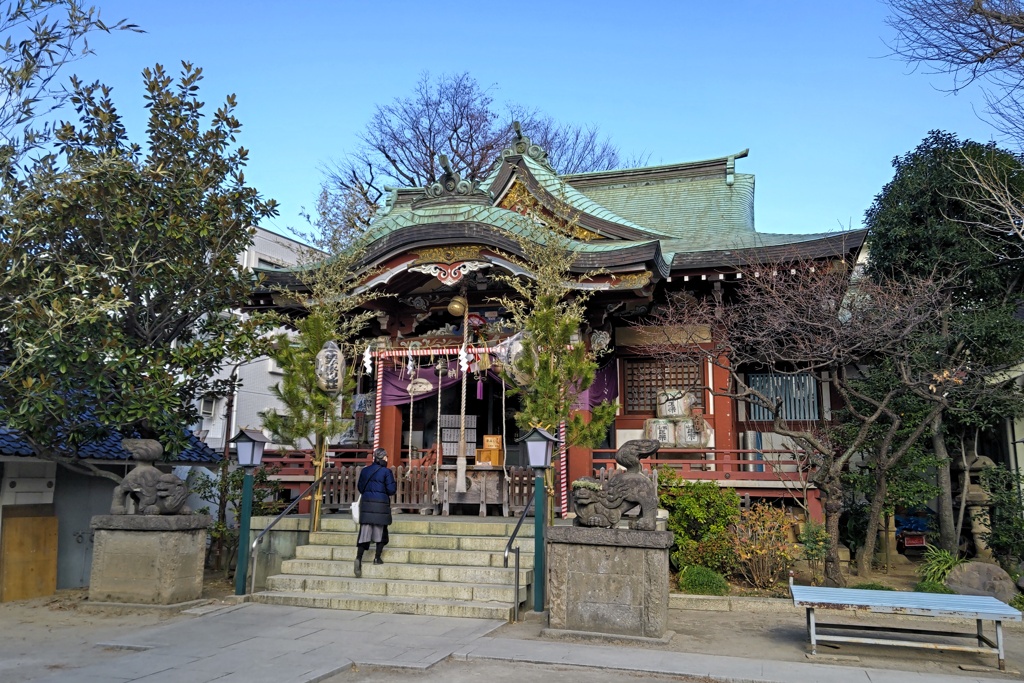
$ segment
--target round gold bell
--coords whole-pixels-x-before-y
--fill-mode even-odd
[[[463,296],[455,296],[449,303],[447,307],[448,313],[454,316],[459,317],[463,316],[468,308],[468,301]]]

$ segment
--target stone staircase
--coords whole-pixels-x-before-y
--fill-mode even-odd
[[[475,518],[413,519],[397,517],[389,529],[390,541],[383,554],[384,565],[373,565],[373,545],[363,558],[362,578],[355,578],[353,565],[356,552],[356,527],[350,518],[324,518],[320,532],[310,533],[308,545],[297,547],[295,559],[283,561],[281,574],[267,577],[267,590],[252,595],[253,602],[387,613],[502,619],[511,620],[515,590],[514,554],[509,554],[509,568],[503,568],[504,548],[517,520],[511,517],[489,522]],[[526,602],[533,576],[533,518],[523,523],[516,540],[520,548],[519,603]]]

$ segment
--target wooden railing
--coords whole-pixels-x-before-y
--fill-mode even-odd
[[[774,481],[787,485],[806,480],[811,468],[805,454],[793,450],[749,449],[660,449],[655,458],[648,458],[641,461],[642,468],[647,470],[657,467],[670,467],[683,478],[697,480]],[[615,468],[614,449],[594,449],[594,469]]]
[[[533,501],[535,474],[531,468],[513,467],[508,469],[509,475],[508,485],[509,505],[510,513],[514,515],[522,512]]]
[[[392,503],[393,507],[409,510],[416,510],[433,508],[435,504],[433,493],[434,472],[432,468],[399,466],[389,468],[395,476],[397,489]],[[365,465],[342,465],[329,469],[323,483],[324,511],[333,511],[348,510],[350,506],[359,496],[357,485],[359,476]]]
[[[767,496],[805,498],[818,493],[807,482],[811,470],[804,455],[798,452],[778,450],[680,449],[662,449],[655,458],[641,460],[644,471],[667,466],[684,479],[715,481],[722,485],[753,491],[757,489]],[[357,449],[335,449],[327,464],[328,472],[323,489],[324,511],[347,511],[351,503],[358,497],[357,484],[359,473],[369,460],[369,448]],[[393,505],[407,511],[442,510],[446,497],[445,477],[440,477],[439,487],[435,487],[435,471],[433,467],[392,466],[398,488]],[[272,453],[264,456],[264,463],[281,467],[277,476],[294,495],[312,479],[313,469],[309,451],[291,451],[280,454]],[[510,467],[504,480],[510,515],[520,513],[534,497],[534,471],[526,467]],[[615,449],[594,449],[594,477],[603,484],[616,472]],[[558,468],[554,470],[556,499],[561,489]],[[308,510],[308,503],[299,506],[300,511]]]
[[[314,471],[312,459],[313,453],[312,449],[299,449],[282,451],[269,451],[264,453],[263,462],[269,465],[277,465],[280,469],[279,475],[284,481],[297,480],[302,477],[312,477]],[[362,464],[369,464],[372,448],[368,446],[362,447],[329,447],[326,464],[328,468],[341,465]]]

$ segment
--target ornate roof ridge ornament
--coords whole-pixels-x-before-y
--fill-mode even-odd
[[[444,154],[439,154],[439,161],[444,173],[439,180],[429,185],[425,191],[427,198],[434,199],[445,197],[459,197],[484,196],[489,199],[489,194],[478,188],[478,183],[463,179],[451,166],[448,156]]]
[[[552,171],[555,170],[549,161],[547,153],[541,146],[533,143],[528,136],[523,135],[520,122],[514,120],[512,127],[515,135],[515,139],[509,148],[504,149],[501,154],[502,159],[515,155],[528,156]]]

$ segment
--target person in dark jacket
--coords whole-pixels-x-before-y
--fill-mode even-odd
[[[376,448],[373,453],[373,463],[362,470],[357,485],[360,495],[360,526],[357,541],[357,553],[354,565],[354,573],[357,578],[361,576],[363,554],[369,547],[371,542],[376,544],[374,564],[383,564],[382,555],[383,548],[389,542],[388,527],[392,522],[390,497],[396,494],[397,485],[394,475],[387,467],[388,454],[384,448]]]

